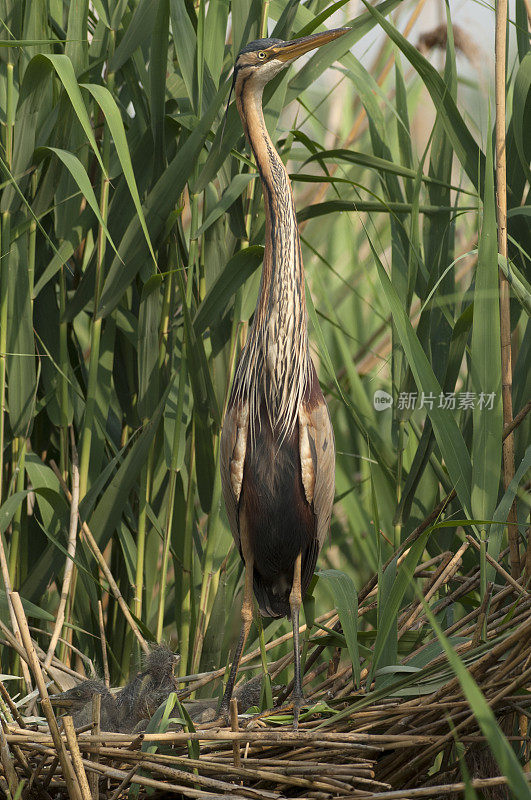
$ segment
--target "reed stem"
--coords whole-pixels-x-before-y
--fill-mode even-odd
[[[86,401],[81,434],[79,478],[80,501],[84,498],[88,486],[91,449],[94,429],[94,423],[98,385],[98,379],[102,325],[102,319],[98,317],[99,302],[104,279],[104,263],[107,239],[104,228],[101,224],[98,229],[95,284],[93,305],[94,307],[91,328],[90,347]],[[103,221],[107,226],[110,182],[107,175],[109,166],[111,139],[111,135],[106,123],[103,130],[102,145],[102,160],[105,172],[102,176],[100,195],[100,211]],[[106,77],[107,88],[112,92],[114,85],[114,75],[111,71]],[[115,48],[111,47],[110,57]]]
[[[179,643],[181,658],[179,664],[179,674],[187,674],[190,655],[190,642],[192,618],[191,610],[192,606],[191,590],[192,586],[193,548],[194,505],[195,487],[195,429],[193,423],[190,442],[190,462],[188,476],[188,486],[186,500],[186,507],[183,549],[183,564],[181,582]]]
[[[141,617],[143,602],[144,573],[147,527],[147,511],[150,501],[153,467],[155,448],[155,440],[153,440],[150,448],[146,465],[142,468],[139,498],[138,526],[137,543],[137,553],[135,579],[135,590],[133,602],[133,612],[137,618]],[[147,419],[143,422],[147,423]]]
[[[2,214],[0,244],[0,505],[3,501],[4,463],[4,455],[5,447],[4,443],[5,429],[6,399],[7,359],[7,340],[8,306],[10,232],[10,212],[6,211]]]
[[[180,455],[181,430],[184,400],[184,392],[187,379],[186,356],[185,345],[183,340],[182,357],[179,378],[179,384],[170,470],[169,487],[161,566],[161,579],[157,617],[156,636],[157,641],[161,640],[163,630],[166,587],[173,518],[175,501],[175,495],[178,466]]]
[[[260,38],[265,38],[268,34],[268,16],[269,10],[270,0],[262,0],[261,16],[260,23],[259,34]]]
[[[216,469],[214,477],[214,482],[210,514],[208,518],[206,536],[206,543],[202,567],[202,579],[195,638],[192,665],[192,672],[197,672],[199,668],[203,644],[209,616],[208,610],[209,600],[214,575],[213,566],[216,541],[216,528],[219,518],[219,511],[221,500],[221,483],[220,470]],[[213,441],[214,453],[214,463],[219,465],[219,450],[220,438],[218,434]]]
[[[495,95],[496,117],[495,123],[498,244],[498,253],[507,260],[507,189],[506,164],[506,55],[507,0],[497,0],[496,7],[495,49]],[[511,424],[513,418],[512,401],[512,363],[510,307],[510,289],[508,280],[500,269],[499,275],[500,295],[500,324],[503,420],[505,428]],[[516,499],[512,504],[508,517],[508,533],[510,552],[511,576],[516,579],[520,574],[520,564],[516,507]],[[506,491],[514,475],[514,438],[512,434],[503,441],[503,483]]]
[[[21,572],[21,555],[20,551],[21,539],[22,511],[23,505],[21,502],[17,508],[13,517],[11,532],[11,536],[9,556],[9,573],[12,590],[16,590],[17,586],[20,582]],[[15,485],[15,492],[23,491],[24,486],[25,466],[26,438],[22,436],[13,438],[12,447],[12,468],[13,476],[16,476]]]

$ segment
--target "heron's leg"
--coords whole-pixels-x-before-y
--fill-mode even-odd
[[[250,559],[245,561],[245,578],[244,593],[241,612],[242,624],[239,638],[230,671],[229,676],[219,710],[219,716],[228,721],[230,703],[242,654],[252,621],[253,572],[253,561]]]
[[[298,729],[298,723],[300,711],[303,703],[303,697],[301,673],[299,637],[299,611],[302,603],[301,582],[301,567],[302,555],[300,552],[295,562],[292,587],[289,599],[293,632],[294,660],[294,683],[292,695],[293,701],[293,713],[294,717],[293,728],[294,730]]]

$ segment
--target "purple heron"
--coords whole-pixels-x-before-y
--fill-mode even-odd
[[[315,568],[316,560],[329,528],[334,494],[335,462],[334,435],[328,411],[309,352],[302,257],[294,200],[288,173],[268,134],[262,111],[262,95],[265,84],[298,57],[343,35],[350,29],[341,28],[286,42],[271,38],[254,41],[240,51],[234,68],[233,85],[238,112],[261,177],[265,209],[265,249],[259,296],[249,336],[239,359],[221,434],[220,463],[223,493],[232,534],[245,566],[245,579],[241,631],[219,713],[226,719],[242,652],[251,626],[253,588],[262,616],[292,618],[294,653],[293,714],[296,729],[303,700],[299,645],[299,610]]]

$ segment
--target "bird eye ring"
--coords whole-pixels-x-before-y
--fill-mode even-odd
[[[262,60],[264,60],[266,57],[266,53],[263,51],[259,51],[258,54],[258,58]]]

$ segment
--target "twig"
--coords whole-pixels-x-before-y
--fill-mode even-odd
[[[13,743],[12,750],[16,760],[20,766],[27,777],[29,778],[32,774],[27,760],[19,745]],[[2,728],[3,734],[6,734],[8,731],[7,723],[2,719],[0,719],[0,725]]]
[[[0,643],[6,644],[16,651],[22,660],[27,664],[29,663],[27,654],[23,646],[17,640],[13,634],[4,624],[0,618],[0,629],[5,637],[5,641],[0,639]],[[45,670],[52,680],[57,681],[57,677],[54,673],[55,670],[63,672],[80,680],[84,680],[85,676],[65,666],[54,657],[52,660],[52,665]]]
[[[528,641],[531,633],[531,620],[527,614],[523,623],[519,626],[504,640],[493,647],[469,668],[469,672],[477,682],[481,674],[485,674],[488,667],[495,662],[512,647],[520,645],[522,641]],[[430,761],[435,753],[440,751],[441,747],[447,742],[453,740],[455,735],[468,726],[474,718],[474,714],[466,714],[465,718],[456,725],[454,719],[454,728],[442,736],[437,738],[437,743],[425,747],[420,754],[414,757],[407,763],[393,773],[393,781],[404,781],[409,775],[417,774],[422,764]],[[459,688],[459,679],[455,677],[430,697],[432,702],[436,701],[440,698],[448,696]]]
[[[315,743],[320,746],[330,742],[340,748],[353,747],[361,752],[369,750],[380,750],[383,745],[392,747],[426,745],[432,743],[436,737],[428,736],[413,736],[404,734],[386,735],[351,732],[342,732],[316,731],[283,729],[243,730],[233,732],[227,728],[214,730],[198,730],[193,732],[179,731],[169,731],[162,733],[144,733],[144,743],[186,743],[190,741],[219,742],[230,743],[234,741],[250,741],[254,743],[279,745],[304,744]],[[97,743],[121,742],[128,744],[136,739],[137,734],[105,732],[99,736],[80,736],[78,740],[80,748]],[[50,736],[45,733],[30,731],[29,735],[34,742],[50,742]],[[20,741],[20,737],[9,735],[8,741]],[[23,741],[28,741],[28,734],[21,731]]]
[[[48,760],[46,756],[43,756],[39,761],[36,768],[32,772],[29,782],[26,786],[25,789],[26,796],[31,796],[31,787],[37,784],[37,780],[43,769],[47,760]],[[47,800],[51,800],[50,796],[44,787],[39,785],[38,790],[39,795],[41,795]]]
[[[63,726],[71,756],[81,795],[84,800],[91,800],[91,793],[87,777],[83,763],[77,740],[72,717],[67,715],[62,718],[63,722]]]
[[[0,532],[0,567],[4,583],[4,588],[13,632],[18,644],[22,647],[20,633],[10,598],[10,593],[12,589],[9,574],[9,569],[5,553],[2,534]],[[30,672],[28,667],[23,659],[21,665],[24,681],[26,685],[26,692],[30,693],[32,689]],[[0,482],[1,484],[1,475]]]
[[[531,520],[529,526],[528,524],[527,539],[526,559],[525,564],[525,572],[527,585],[530,585],[531,581]]]
[[[101,694],[95,693],[92,699],[92,718],[91,735],[95,737],[101,735]],[[95,773],[89,772],[89,781],[90,789],[93,800],[99,800],[99,782],[98,777]],[[91,756],[92,761],[97,761],[99,757],[98,747],[97,746]]]
[[[253,788],[230,783],[224,780],[208,777],[195,772],[180,770],[157,762],[151,758],[150,762],[150,769],[157,772],[167,780],[172,780],[174,785],[181,784],[181,792],[196,797],[205,796],[204,792],[200,792],[197,788],[193,790],[189,789],[188,784],[196,784],[206,790],[210,789],[217,792],[217,797],[226,795],[231,791],[237,796],[245,796],[257,800],[276,799],[278,794],[264,790],[258,790]],[[146,754],[131,753],[131,755],[138,755],[142,759],[147,758]],[[93,768],[92,762],[83,761],[89,768]],[[96,768],[100,769],[102,765],[98,764]]]
[[[198,766],[208,772],[221,773],[233,776],[237,779],[260,780],[274,781],[284,785],[291,785],[309,788],[313,785],[319,786],[324,789],[328,788],[326,784],[327,779],[326,775],[314,784],[315,778],[315,771],[305,770],[310,773],[311,780],[293,775],[285,770],[281,770],[276,766],[272,767],[269,759],[254,759],[259,769],[253,769],[246,760],[245,766],[233,766],[225,762],[220,770],[220,764],[213,761],[205,761],[202,757]],[[172,756],[164,756],[156,754],[135,754],[135,758],[145,761],[145,765],[156,769],[159,763],[179,763],[186,767],[189,763],[189,759],[182,758],[178,759]],[[103,748],[103,755],[116,758],[120,756],[121,751],[116,748]]]
[[[0,725],[0,763],[2,766],[7,782],[11,796],[16,797],[19,790],[19,785],[18,778],[10,751],[5,736],[2,725]]]
[[[236,698],[232,698],[230,704],[230,717],[231,729],[234,733],[239,731],[238,714],[238,702]],[[233,762],[235,767],[241,767],[241,762],[240,747],[239,742],[235,741],[232,745],[233,751]]]
[[[110,685],[110,675],[108,662],[105,630],[103,612],[102,604],[101,600],[98,600],[98,615],[100,632],[102,656],[104,679],[105,684],[109,689]]]
[[[451,576],[457,569],[463,554],[468,547],[468,542],[464,542],[454,556],[449,561],[424,597],[425,602],[428,602],[435,593]],[[423,606],[419,603],[401,627],[398,633],[398,638],[400,638],[422,611]]]
[[[44,780],[43,783],[43,787],[46,789],[50,784],[58,767],[60,762],[59,758],[56,756],[53,757]]]
[[[496,570],[517,592],[525,597],[529,594],[493,557],[486,553],[487,560]],[[467,534],[466,538],[478,552],[480,549],[480,544],[472,536]]]
[[[118,786],[109,799],[110,800],[117,800],[122,792],[130,783],[133,777],[141,765],[136,763],[129,771]],[[97,775],[95,775],[97,784]]]
[[[94,665],[91,659],[70,641],[60,636],[58,642],[62,643],[73,654],[77,655],[86,669],[88,667],[90,674],[95,673]],[[40,627],[30,625],[29,628],[31,633],[35,633],[41,636],[51,638],[52,633]],[[86,675],[82,675],[79,671],[74,670],[70,667],[66,667],[66,665],[55,657],[52,660],[52,664],[59,662],[62,668],[69,671],[69,674],[78,675],[80,679],[84,679]]]
[[[166,780],[164,781],[137,775],[133,775],[130,779],[131,783],[136,783],[140,785],[162,790],[165,793],[174,793],[188,796],[194,798],[205,798],[205,800],[219,800],[219,791],[215,794],[185,786],[177,785]],[[105,777],[121,780],[127,777],[128,773],[104,764],[94,763],[86,759],[82,759],[85,769],[94,771]],[[51,748],[36,744],[34,749],[39,752],[45,752],[51,755],[53,751]],[[241,794],[230,794],[228,793],[223,796],[229,800],[241,800]],[[277,797],[277,795],[268,792],[263,794],[263,797]],[[187,778],[196,778],[197,776],[184,773]],[[254,792],[252,796],[258,798],[258,793]],[[237,786],[233,788],[237,791]]]
[[[476,625],[471,642],[471,649],[478,647],[482,639],[484,633],[487,610],[491,596],[493,587],[493,583],[489,581],[487,584],[485,592],[480,606]]]
[[[41,706],[48,723],[56,751],[60,761],[64,777],[66,781],[71,800],[82,800],[73,768],[63,743],[48,695],[40,664],[34,649],[20,596],[17,592],[11,592],[10,596],[22,639],[23,644],[27,654],[28,662],[36,682],[41,699]]]
[[[61,633],[65,618],[65,611],[69,595],[73,572],[76,551],[77,537],[79,497],[79,479],[78,458],[73,431],[71,427],[72,490],[70,506],[70,518],[69,535],[63,581],[59,605],[56,614],[56,618],[52,635],[44,662],[44,668],[48,668],[51,664],[57,643]]]
[[[148,644],[142,635],[126,603],[125,602],[108,566],[86,522],[82,522],[82,531],[97,561],[109,584],[109,587],[127,621],[138,641],[144,653],[149,654],[150,649]],[[68,500],[72,502],[72,497],[68,488],[55,462],[52,460],[50,464],[59,481]]]
[[[20,727],[25,728],[26,724],[23,719],[17,707],[9,694],[2,681],[0,681],[0,694],[7,705],[11,714],[12,714],[17,723]]]
[[[462,782],[452,784],[438,785],[413,789],[407,789],[378,793],[378,800],[409,800],[409,798],[426,797],[431,798],[442,794],[450,795],[464,792],[467,788],[467,784]],[[475,789],[487,788],[497,786],[502,786],[507,784],[507,776],[500,776],[498,777],[474,779],[470,780],[469,784]],[[360,800],[369,799],[374,796],[367,794],[359,795]],[[528,780],[531,778],[531,772],[524,773],[524,777]]]

